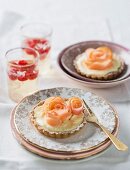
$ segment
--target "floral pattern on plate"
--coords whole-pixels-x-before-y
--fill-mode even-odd
[[[49,138],[41,134],[35,129],[31,123],[29,116],[30,112],[35,105],[40,101],[45,99],[51,96],[61,96],[65,98],[68,98],[72,96],[77,96],[84,99],[90,107],[97,117],[100,122],[101,123],[108,129],[112,132],[116,127],[117,123],[116,121],[117,119],[117,115],[113,107],[106,101],[102,98],[92,93],[92,92],[79,89],[72,88],[58,87],[59,88],[55,88],[43,90],[37,92],[31,95],[24,98],[17,106],[15,110],[15,114],[14,119],[15,126],[19,134],[28,142],[42,149],[46,149],[51,151],[68,152],[80,152],[88,150],[97,146],[98,145],[102,144],[107,138],[107,137],[101,129],[91,123],[89,123],[82,129],[76,134],[67,138],[63,139],[57,139]]]

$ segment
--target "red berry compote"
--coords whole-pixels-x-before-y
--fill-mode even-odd
[[[50,69],[50,65],[51,59],[50,61],[51,44],[51,40],[52,30],[50,26],[46,24],[40,23],[30,23],[32,24],[27,24],[22,26],[21,29],[23,39],[22,40],[22,46],[34,49],[35,50],[39,53],[39,61],[38,66],[39,64],[39,70],[40,74],[45,74],[49,73]],[[30,51],[26,50],[26,53],[29,54],[30,54]]]
[[[35,51],[31,49],[24,48],[22,49],[23,51],[27,50],[31,50],[29,51],[33,53],[32,54],[27,56],[24,52],[22,52],[22,56],[16,57],[16,59],[12,58],[11,57],[9,53],[12,51],[9,51],[7,55],[8,55],[7,71],[8,81],[8,89],[9,95],[12,100],[16,102],[18,102],[24,97],[37,90],[38,90],[38,75],[39,73],[37,65],[36,53]],[[14,49],[16,51],[21,49]]]

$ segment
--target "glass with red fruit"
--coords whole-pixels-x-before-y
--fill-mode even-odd
[[[7,70],[8,92],[10,97],[13,101],[18,102],[24,97],[29,94],[37,90],[38,88],[38,77],[39,73],[38,66],[38,60],[39,56],[38,52],[33,49],[29,48],[15,48],[8,51],[7,51],[6,55],[7,63]],[[30,50],[30,54],[28,54],[27,55],[26,50]]]
[[[22,39],[22,46],[32,48],[39,52],[39,68],[40,74],[45,74],[49,73],[50,69],[50,60],[51,42],[52,30],[50,26],[50,25],[45,24],[41,23],[32,23],[24,25],[21,27]],[[31,53],[30,50],[26,50],[26,53],[29,54]]]

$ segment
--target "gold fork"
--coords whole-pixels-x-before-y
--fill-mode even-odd
[[[92,111],[87,104],[83,98],[84,106],[88,114],[86,117],[86,119],[88,122],[95,123],[101,128],[110,139],[111,141],[115,146],[118,150],[122,151],[126,151],[128,148],[124,143],[119,140],[112,134],[111,133],[111,132],[104,127],[98,120],[94,113]]]

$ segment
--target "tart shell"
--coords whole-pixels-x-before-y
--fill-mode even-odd
[[[59,132],[51,132],[46,130],[41,126],[37,124],[36,119],[34,115],[34,111],[32,111],[30,114],[30,118],[31,122],[38,131],[42,134],[49,137],[54,138],[66,138],[74,134],[75,134],[81,130],[79,129],[81,129],[85,126],[87,122],[84,114],[84,118],[82,122],[78,127],[74,129],[69,131]],[[37,106],[43,105],[44,101],[42,101],[38,103],[33,109],[34,110]]]
[[[124,59],[119,58],[120,62],[121,62],[121,66],[119,67],[117,71],[110,72],[102,76],[101,75],[91,74],[87,74],[82,72],[78,67],[77,62],[80,57],[80,55],[76,57],[74,61],[74,65],[76,70],[79,74],[88,78],[100,80],[109,80],[116,79],[119,75],[120,77],[120,73],[121,75],[125,69],[126,66],[123,60]]]

